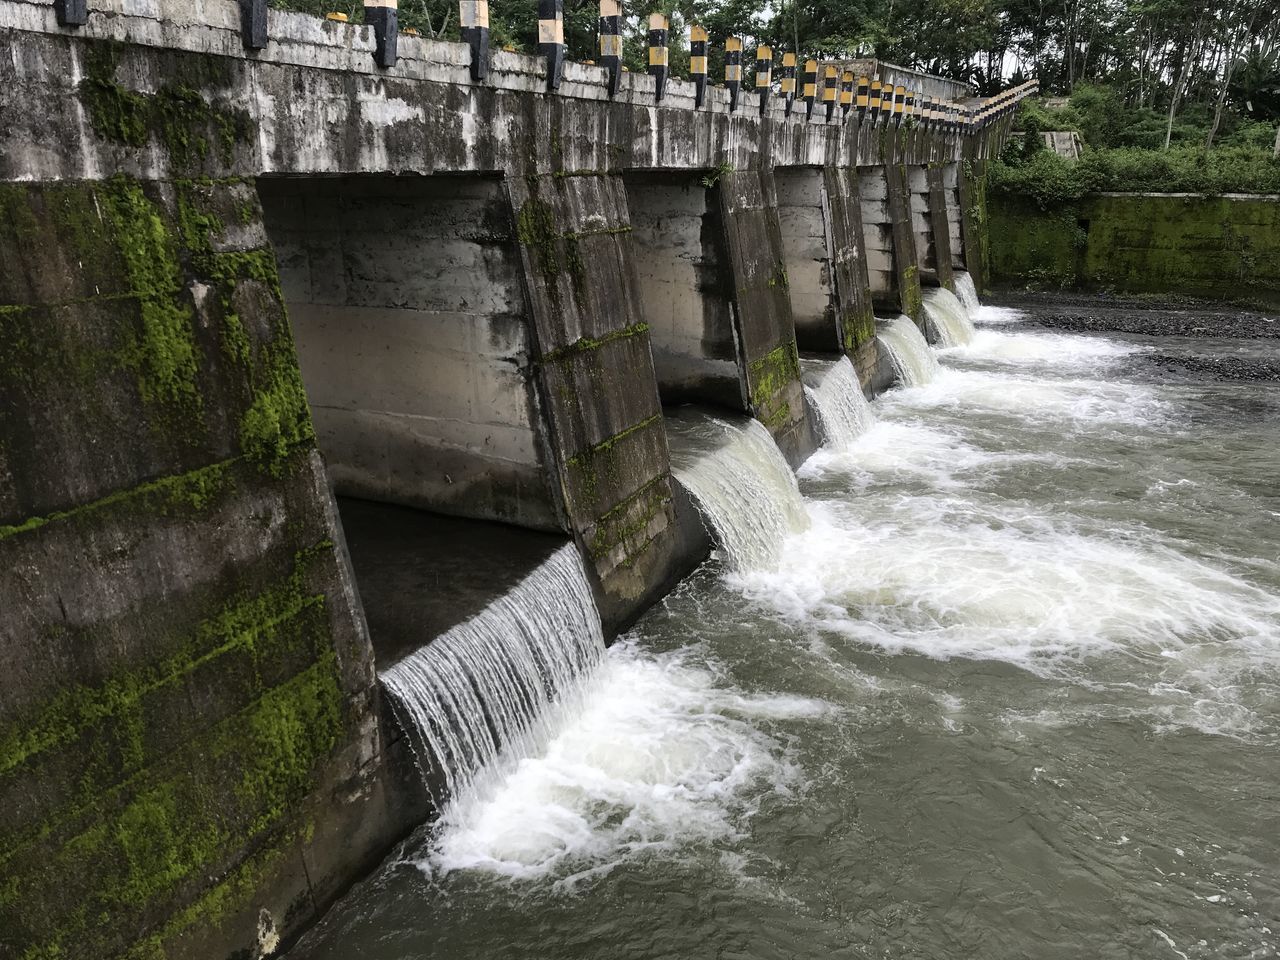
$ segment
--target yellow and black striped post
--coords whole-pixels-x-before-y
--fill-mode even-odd
[[[707,83],[708,67],[707,49],[708,33],[704,28],[695,24],[690,27],[690,76],[695,86],[695,107],[702,107]]]
[[[915,91],[914,96],[914,112],[913,114],[918,125],[923,124],[923,102],[924,98],[921,91]]]
[[[736,111],[742,75],[741,57],[742,53],[742,40],[735,36],[729,36],[725,42],[725,83],[729,92],[730,102],[730,113]]]
[[[489,21],[488,0],[459,0],[459,19],[461,40],[469,45],[471,57],[470,71],[473,81],[481,81],[487,76],[489,61]]]
[[[660,102],[663,98],[668,70],[668,35],[669,23],[667,17],[659,12],[653,12],[649,18],[648,47],[648,73],[654,78],[655,88],[655,99]]]
[[[909,127],[913,125],[913,120],[915,113],[915,92],[907,88],[905,96],[905,105],[903,109],[903,124]]]
[[[841,78],[840,99],[840,104],[843,117],[847,117],[853,105],[854,89],[855,78],[853,73],[849,71],[844,71]]]
[[[870,116],[870,120],[873,126],[879,121],[882,110],[882,84],[880,80],[872,78],[870,86],[870,91],[868,105],[868,111]]]
[[[563,0],[538,0],[538,47],[539,55],[546,59],[548,86],[548,90],[557,90],[561,83],[565,53],[563,14]]]
[[[836,103],[838,88],[838,72],[836,67],[832,65],[827,65],[824,70],[822,98],[825,109],[825,118],[828,123],[832,119]]]
[[[862,76],[857,79],[857,87],[855,104],[858,118],[860,123],[864,122],[869,108],[870,92],[870,80],[867,76]]]
[[[766,114],[771,86],[773,61],[771,47],[758,44],[756,53],[755,76],[755,88],[759,98],[759,113],[762,118]]]
[[[907,92],[905,86],[895,84],[893,92],[893,122],[900,127],[902,123],[907,97]]]
[[[808,58],[805,62],[802,80],[802,96],[806,106],[806,119],[810,119],[812,114],[816,98],[817,74],[817,61]]]
[[[74,27],[85,25],[88,19],[88,0],[54,0],[54,7],[56,19],[59,26]],[[265,23],[263,29],[265,33]]]
[[[622,11],[620,0],[599,0],[599,53],[602,65],[609,71],[608,92],[610,97],[616,96],[620,80],[622,51],[621,21]]]
[[[375,45],[374,60],[380,68],[394,67],[397,59],[398,23],[397,0],[364,0],[364,24],[373,26],[375,35]]]
[[[782,68],[782,73],[780,81],[780,91],[785,100],[785,106],[784,115],[789,117],[794,104],[796,89],[796,68],[797,62],[796,53],[788,52],[783,55]]]

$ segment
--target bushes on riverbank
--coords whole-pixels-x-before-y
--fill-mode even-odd
[[[1064,110],[1048,111],[1037,101],[1024,101],[1016,125],[1025,135],[1011,140],[998,160],[989,165],[989,187],[994,193],[1029,198],[1045,209],[1097,192],[1280,193],[1280,161],[1271,158],[1275,127],[1228,114],[1216,146],[1206,151],[1203,146],[1210,119],[1206,111],[1189,108],[1174,121],[1168,150],[1163,148],[1167,118],[1153,110],[1125,108],[1107,87],[1081,87]],[[1072,130],[1080,134],[1086,149],[1079,160],[1066,159],[1045,148],[1040,137],[1041,130]]]

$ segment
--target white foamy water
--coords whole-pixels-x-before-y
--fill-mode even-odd
[[[977,293],[975,285],[970,274],[965,271],[955,271],[954,276],[957,297],[971,317],[981,306]]]
[[[943,287],[926,289],[923,296],[923,305],[928,325],[933,330],[934,338],[942,349],[962,346],[970,342],[973,338],[975,330],[967,310],[955,294]]]
[[[735,569],[766,568],[775,564],[782,544],[790,534],[807,528],[808,520],[795,477],[766,428],[754,419],[721,419],[696,411],[685,411],[666,420],[674,476],[692,495]]]
[[[1047,367],[1050,373],[1056,370],[1088,371],[1105,368],[1120,360],[1147,351],[1144,347],[1103,338],[1068,334],[978,329],[969,343],[952,351],[948,356],[949,360],[994,362],[1002,365]]]
[[[1011,324],[1021,322],[1027,319],[1026,314],[1017,308],[982,305],[975,310],[971,310],[970,316],[977,325],[988,325]]]
[[[817,412],[826,444],[837,448],[847,446],[868,430],[875,422],[875,415],[862,390],[852,363],[846,356],[832,362],[808,360],[802,361],[804,388],[812,408]]]
[[[869,506],[843,501],[811,503],[812,528],[788,541],[777,570],[735,574],[731,581],[752,599],[789,619],[893,653],[909,652],[934,657],[1002,660],[1047,677],[1146,689],[1153,701],[1143,707],[1194,725],[1206,713],[1247,726],[1258,719],[1234,695],[1234,685],[1253,670],[1280,667],[1280,598],[1141,530],[1100,531],[1026,505],[986,502],[962,495],[935,494],[877,501]],[[1089,664],[1098,657],[1132,661],[1132,667],[1115,675]]]
[[[444,784],[436,803],[467,801],[486,777],[501,775],[502,769],[540,751],[577,705],[584,684],[605,652],[599,616],[577,547],[569,542],[521,582],[474,617],[453,628],[380,674],[431,788]]]
[[[1169,405],[1149,386],[1121,380],[1101,380],[1081,378],[1042,378],[1031,375],[1013,375],[981,370],[943,368],[927,390],[890,394],[883,399],[886,407],[924,412],[932,409],[951,411],[964,407],[1000,413],[1025,419],[1059,422],[1064,428],[1085,429],[1095,426],[1138,425],[1147,424],[1169,415]]]
[[[911,387],[922,386],[930,382],[938,373],[938,363],[926,340],[914,322],[903,314],[886,323],[878,323],[876,336],[881,345],[889,354],[900,382],[905,386]]]
[[[799,775],[782,744],[762,730],[772,721],[818,716],[831,709],[820,701],[787,695],[750,695],[722,682],[714,667],[690,648],[655,656],[624,641],[612,648],[591,685],[585,708],[564,726],[544,750],[477,795],[451,807],[435,841],[419,864],[428,873],[441,875],[462,869],[478,869],[518,880],[553,876],[568,885],[641,856],[676,856],[692,847],[729,842],[738,836],[762,793],[790,792]]]

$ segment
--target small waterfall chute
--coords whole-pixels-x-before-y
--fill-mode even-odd
[[[934,332],[939,346],[945,348],[962,346],[971,342],[975,333],[974,325],[965,307],[955,294],[945,288],[938,287],[927,290],[923,298],[923,305],[927,320]]]
[[[560,548],[520,583],[469,620],[459,624],[380,674],[427,782],[438,804],[475,793],[484,778],[543,749],[577,704],[605,649],[600,619],[578,549],[571,542]]]
[[[674,476],[692,495],[736,572],[776,567],[784,538],[810,526],[795,477],[766,428],[754,419],[726,420],[688,409],[666,419]]]
[[[878,327],[876,337],[880,344],[888,353],[894,365],[899,381],[905,386],[912,387],[925,385],[934,379],[938,371],[937,361],[916,324],[907,316],[901,315]]]
[[[806,394],[819,419],[826,443],[837,448],[850,445],[875,423],[875,414],[863,392],[853,365],[846,356],[833,362],[814,360],[802,360],[802,378]]]
[[[975,318],[977,310],[982,306],[978,297],[975,285],[970,274],[963,271],[957,271],[953,274],[957,297],[965,308],[970,318]]]

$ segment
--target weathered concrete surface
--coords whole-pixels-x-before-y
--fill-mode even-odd
[[[801,350],[834,352],[840,349],[840,337],[836,319],[836,288],[834,265],[836,245],[827,210],[828,202],[823,168],[780,168],[774,172],[777,194],[777,211],[791,306],[797,341]]]
[[[947,216],[948,241],[951,254],[951,263],[953,271],[966,269],[967,259],[963,239],[963,222],[960,189],[961,170],[959,163],[949,163],[941,166],[941,177]]]
[[[109,182],[3,186],[0,334],[6,374],[0,378],[0,460],[12,482],[0,518],[0,660],[6,683],[0,706],[0,857],[6,882],[0,900],[0,947],[8,956],[111,956],[130,951],[203,959],[269,943],[308,922],[420,814],[394,793],[375,719],[379,703],[372,658],[313,435],[259,207],[251,188],[238,181],[141,183],[118,178]]]
[[[735,325],[733,275],[726,246],[718,190],[709,171],[681,175],[640,173],[626,176],[627,200],[633,229],[631,250],[638,281],[639,307],[649,327],[660,394],[665,403],[704,402],[744,412],[747,408],[745,377],[740,363]]]
[[[948,191],[945,185],[943,165],[931,164],[925,170],[928,189],[927,200],[930,223],[930,233],[933,246],[933,270],[939,285],[955,293],[954,264],[951,247],[951,220],[948,208]]]
[[[1280,306],[1280,196],[1209,196],[1169,194],[1100,194],[1047,210],[1014,197],[992,196],[989,201],[991,221],[991,284],[1049,289],[1110,290],[1127,293],[1164,293],[1250,301],[1268,307]]]
[[[320,445],[338,493],[553,531],[564,527],[545,460],[547,438],[535,392],[532,350],[512,213],[504,185],[497,177],[347,177],[262,179],[258,182]]]
[[[749,412],[767,427],[785,456],[796,467],[814,451],[816,444],[809,418],[800,376],[798,352],[788,290],[789,283],[778,225],[772,175],[752,171],[723,173],[717,185],[735,292],[734,313],[745,375]]]

